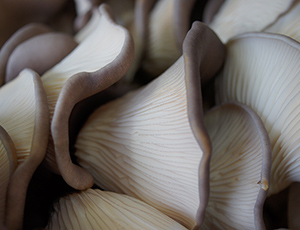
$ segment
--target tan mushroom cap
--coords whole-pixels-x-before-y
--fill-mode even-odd
[[[194,23],[184,42],[184,55],[171,67],[159,77],[145,87],[132,92],[99,108],[92,114],[79,134],[75,146],[77,150],[75,154],[80,165],[90,171],[94,178],[97,185],[104,189],[128,194],[144,201],[181,223],[188,228],[193,228],[201,224],[208,197],[208,167],[210,155],[210,142],[203,124],[202,100],[201,91],[201,77],[212,77],[222,65],[225,50],[222,44],[214,33],[206,26],[200,22]],[[209,68],[209,65],[214,65],[214,68]]]
[[[274,23],[262,31],[266,32],[277,33],[285,35],[290,37],[298,41],[299,43],[300,39],[300,13],[299,15],[300,9],[300,1],[294,1],[294,2],[288,11],[284,14],[279,17]]]
[[[279,16],[287,11],[290,7],[293,2],[292,0],[283,1],[279,0],[256,0],[248,1],[230,0],[226,0],[219,8],[212,20],[208,25],[213,29],[224,43],[225,43],[230,39],[240,34],[248,32],[257,32],[261,31],[266,27],[273,23]]]
[[[93,185],[93,178],[87,171],[72,163],[69,152],[69,138],[68,133],[69,127],[68,123],[72,110],[77,103],[88,97],[100,92],[113,84],[123,77],[131,64],[133,57],[133,42],[131,36],[125,28],[116,24],[111,17],[110,12],[110,8],[104,4],[94,10],[94,17],[99,20],[94,30],[89,30],[90,34],[84,33],[82,42],[65,58],[41,77],[46,91],[50,113],[51,123],[51,132],[53,140],[55,155],[55,160],[59,171],[67,183],[76,189],[85,189]],[[92,28],[96,25],[92,18]],[[50,158],[54,156],[48,155]],[[90,25],[87,25],[90,29]]]
[[[299,165],[300,155],[299,129],[300,97],[300,44],[294,40],[285,36],[276,34],[258,33],[250,33],[238,37],[230,41],[227,46],[227,55],[223,70],[217,80],[217,101],[221,102],[234,100],[245,103],[255,110],[262,120],[270,137],[272,148],[272,160],[271,179],[269,195],[275,194],[289,186],[293,181],[300,181],[300,169]]]
[[[54,211],[47,227],[48,230],[79,229],[138,229],[159,229],[163,230],[174,229],[179,229],[184,230],[184,227],[169,217],[147,204],[135,198],[123,194],[119,194],[107,191],[102,191],[98,189],[88,189],[76,194],[72,194],[62,198],[59,201],[54,207]]]
[[[0,123],[10,136],[15,146],[18,163],[18,167],[10,179],[7,198],[7,211],[5,223],[9,229],[20,229],[22,226],[24,208],[27,189],[28,185],[33,174],[44,158],[48,142],[49,128],[49,114],[46,97],[40,77],[33,70],[25,69],[20,73],[18,77],[0,88],[0,104],[1,108],[0,113]]]
[[[17,166],[17,162],[16,151],[13,143],[7,132],[4,130],[2,126],[0,126],[0,185],[1,189],[0,194],[0,223],[4,224],[5,219],[6,205],[6,199],[9,181],[11,177]]]
[[[18,45],[27,40],[39,34],[41,34],[52,31],[48,27],[42,24],[36,23],[31,23],[21,28],[14,33],[5,43],[1,48],[0,53],[0,86],[4,84],[5,81],[7,82],[9,80],[5,80],[7,64],[9,58],[11,54]]]
[[[206,209],[204,224],[199,229],[265,229],[263,218],[263,206],[267,193],[270,181],[271,155],[271,148],[268,135],[262,122],[256,113],[251,109],[243,104],[235,103],[226,103],[211,109],[205,116],[205,123],[212,142],[212,153],[210,167],[210,193],[208,205]]]

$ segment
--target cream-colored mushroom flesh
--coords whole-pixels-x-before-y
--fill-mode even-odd
[[[80,165],[92,173],[96,184],[104,189],[128,194],[145,201],[190,228],[194,226],[197,211],[200,204],[198,179],[199,166],[203,153],[192,132],[189,124],[186,105],[186,92],[184,78],[184,67],[183,58],[180,58],[170,69],[145,88],[133,92],[101,107],[93,113],[79,134],[76,144],[76,156]]]
[[[0,223],[4,223],[5,217],[6,202],[7,190],[9,182],[9,180],[17,165],[17,160],[14,146],[11,139],[5,130],[0,126],[0,188],[1,186],[0,195]]]
[[[47,229],[51,230],[76,229],[139,229],[166,229],[186,229],[181,225],[156,209],[145,203],[139,200],[129,196],[106,191],[89,189],[79,193],[70,195],[62,198],[55,204],[54,211],[52,215]]]
[[[269,134],[272,147],[272,162],[271,179],[269,195],[274,194],[284,189],[293,181],[300,181],[300,169],[299,165],[300,157],[300,133],[299,129],[300,99],[300,44],[294,40],[282,35],[262,33],[250,33],[238,37],[227,44],[227,55],[224,67],[217,80],[217,101],[221,102],[233,100],[245,103],[254,109],[261,118]]]
[[[143,68],[154,76],[158,76],[169,67],[180,57],[181,53],[181,49],[177,45],[177,41],[175,35],[175,27],[174,18],[176,17],[174,8],[175,6],[175,0],[159,0],[155,5],[150,15],[149,22],[149,33],[145,47],[145,59],[143,62]]]
[[[72,52],[59,63],[43,75],[42,74],[42,79],[48,99],[51,117],[53,115],[55,106],[60,92],[65,82],[75,74],[82,72],[94,72],[102,68],[114,60],[120,52],[123,47],[125,36],[124,28],[117,25],[113,22],[105,8],[104,7],[94,10],[94,14],[98,14],[99,19],[96,27]]]
[[[262,214],[264,201],[268,190],[271,164],[271,148],[268,135],[262,122],[256,113],[247,106],[240,104],[228,103],[214,108],[205,115],[205,123],[212,142],[212,154],[210,166],[210,194],[204,222],[200,229],[264,229],[263,216]]]
[[[225,43],[231,38],[237,35],[247,32],[255,32],[263,30],[267,26],[274,22],[280,15],[288,10],[291,5],[293,1],[291,0],[284,1],[278,0],[254,0],[250,1],[230,0],[226,0],[221,6],[219,10],[212,20],[208,25],[217,33],[221,40]]]
[[[38,95],[36,95],[36,78],[38,77],[35,72],[28,69],[25,69],[19,74],[17,78],[8,83],[4,85],[0,88],[0,125],[7,131],[14,143],[16,150],[18,161],[18,165],[22,163],[30,156],[35,126],[35,121],[37,110],[38,110],[36,102]]]
[[[288,36],[300,42],[300,13],[299,15],[300,9],[300,1],[294,1],[293,5],[292,6],[286,13],[281,16],[270,26],[265,29],[264,28],[264,32],[278,33],[281,34]]]

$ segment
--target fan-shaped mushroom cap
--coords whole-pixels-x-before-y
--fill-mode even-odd
[[[182,44],[186,34],[190,28],[190,18],[192,7],[195,1],[193,0],[159,0],[154,6],[149,19],[149,29],[147,41],[145,48],[145,59],[142,63],[142,67],[153,76],[156,77],[162,73],[176,61],[182,54]]]
[[[8,39],[2,47],[1,46],[0,55],[0,86],[4,83],[5,79],[7,63],[9,58],[11,54],[18,45],[27,40],[39,34],[41,34],[52,31],[51,30],[51,29],[46,26],[42,24],[35,23],[31,23],[21,28],[12,35],[9,40]]]
[[[62,198],[59,201],[54,207],[54,211],[47,227],[49,230],[53,229],[57,230],[68,229],[137,229],[187,229],[169,217],[147,204],[135,198],[123,194],[119,194],[107,191],[102,191],[98,189],[88,189],[79,193],[72,194]]]
[[[210,155],[210,142],[203,123],[201,87],[200,76],[213,76],[222,65],[225,50],[222,44],[214,33],[206,26],[199,22],[194,23],[184,42],[184,54],[177,62],[158,78],[145,87],[130,93],[101,107],[94,112],[80,132],[75,146],[77,150],[75,154],[80,165],[89,170],[95,179],[95,183],[105,189],[128,194],[148,203],[189,228],[192,228],[201,224],[208,194],[208,167]]]
[[[294,40],[285,36],[276,34],[258,33],[249,33],[238,37],[228,42],[227,49],[227,55],[224,67],[217,80],[217,101],[221,102],[233,100],[245,103],[255,110],[265,124],[266,129],[269,134],[272,147],[272,160],[271,179],[269,195],[274,194],[282,190],[294,181],[300,181],[300,169],[299,165],[300,155],[300,144],[299,140],[300,134],[299,130],[300,96],[300,44]]]
[[[293,5],[291,7],[286,13],[281,16],[270,26],[265,29],[264,28],[264,32],[278,33],[281,34],[288,36],[298,41],[299,43],[300,39],[300,13],[299,15],[300,9],[300,1],[294,1]]]
[[[4,224],[5,216],[6,202],[6,198],[9,181],[12,174],[16,168],[17,166],[17,159],[14,145],[11,139],[8,134],[3,128],[4,127],[0,126],[0,189],[1,187],[0,196],[0,223]]]
[[[42,84],[40,77],[32,70],[26,69],[20,73],[18,77],[0,88],[0,123],[10,136],[15,146],[18,160],[18,166],[11,178],[9,185],[7,200],[6,225],[10,229],[20,229],[22,226],[23,214],[27,189],[30,180],[34,172],[44,158],[48,142],[49,128],[49,114],[46,96]]]
[[[287,11],[290,7],[293,1],[291,0],[284,1],[278,0],[256,0],[248,1],[230,0],[226,0],[220,7],[213,19],[208,25],[213,29],[225,44],[230,38],[232,38],[237,35],[248,32],[256,32],[261,31],[276,20],[278,16]]]
[[[237,103],[228,103],[216,107],[209,111],[205,116],[205,123],[212,142],[212,153],[210,167],[210,194],[204,222],[200,229],[264,229],[263,213],[263,205],[266,197],[270,179],[271,157],[271,148],[268,135],[262,122],[256,113],[247,106]]]
[[[133,42],[131,36],[125,28],[118,25],[111,19],[108,6],[103,4],[98,8],[94,10],[94,17],[98,18],[98,22],[97,27],[93,30],[89,30],[91,34],[84,33],[84,40],[65,58],[41,77],[46,91],[50,111],[51,125],[51,130],[54,146],[56,162],[60,173],[69,185],[77,189],[85,189],[93,185],[93,180],[91,175],[85,170],[71,162],[69,151],[68,122],[73,108],[78,102],[107,88],[116,82],[125,75],[126,71],[128,70],[133,58]],[[94,27],[94,22],[92,21]]]
[[[28,68],[33,70],[41,75],[52,67],[60,61],[75,48],[77,44],[70,35],[65,33],[55,32],[50,32],[37,35],[25,41],[16,47],[11,54],[8,60],[6,70],[6,82],[7,82],[16,77],[24,68]]]

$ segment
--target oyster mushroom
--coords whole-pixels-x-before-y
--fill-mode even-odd
[[[51,230],[52,229],[58,230],[79,228],[80,229],[158,229],[187,229],[169,217],[147,204],[135,198],[123,194],[119,194],[107,191],[102,191],[98,189],[88,189],[79,193],[72,194],[62,198],[54,205],[54,211],[51,216],[47,229]]]
[[[2,126],[0,126],[0,185],[1,189],[0,194],[0,223],[4,224],[5,218],[6,204],[6,200],[7,192],[9,181],[11,176],[15,170],[17,165],[17,161],[15,148],[13,143],[11,139],[8,134]]]
[[[7,197],[7,204],[5,225],[10,229],[21,229],[22,225],[24,208],[27,189],[28,185],[33,174],[44,158],[48,142],[49,128],[49,113],[47,103],[46,95],[44,91],[40,77],[36,73],[29,69],[25,69],[20,73],[18,77],[0,88],[0,124],[7,132],[13,141],[16,151],[18,165],[10,180]]]
[[[200,229],[265,229],[263,218],[263,207],[269,186],[271,162],[271,148],[269,138],[263,123],[257,114],[247,106],[239,103],[228,103],[215,107],[206,113],[204,121],[211,139],[213,149],[211,158],[210,169],[210,192],[209,201],[205,212],[205,219]]]
[[[93,15],[98,22],[96,26],[93,17],[91,23],[95,30],[88,30],[92,33],[88,35],[86,31],[82,35],[82,42],[66,57],[41,77],[47,95],[51,122],[51,132],[53,140],[53,146],[55,153],[55,159],[52,153],[47,154],[48,161],[54,171],[56,170],[56,163],[59,172],[70,186],[76,189],[85,189],[93,185],[93,178],[86,170],[72,163],[69,152],[69,138],[68,134],[69,126],[68,122],[73,108],[79,102],[107,88],[119,80],[125,74],[129,67],[133,58],[133,44],[132,39],[128,31],[114,22],[109,12],[109,7],[103,3],[99,8],[95,9]],[[90,28],[90,25],[86,25]]]
[[[127,194],[144,201],[174,219],[188,228],[193,228],[199,226],[203,219],[203,212],[207,204],[208,192],[208,168],[211,149],[210,142],[203,123],[202,101],[200,77],[212,78],[222,65],[225,52],[224,47],[212,30],[200,22],[196,22],[188,33],[183,46],[183,55],[163,74],[145,87],[132,92],[101,107],[92,114],[78,135],[75,154],[80,165],[90,171],[94,178],[97,185],[104,189]]]
[[[300,97],[300,44],[291,38],[277,34],[259,33],[251,33],[238,36],[227,43],[227,55],[223,70],[217,78],[216,89],[216,97],[218,103],[226,101],[238,101],[249,105],[261,118],[270,137],[270,141],[272,146],[272,157],[271,180],[270,187],[268,195],[275,194],[286,188],[294,181],[300,181],[300,169],[299,165],[300,155],[299,129]]]
[[[279,17],[274,23],[263,30],[264,32],[277,33],[285,35],[290,37],[298,41],[299,43],[300,39],[300,14],[299,16],[300,8],[300,2],[295,0],[293,4],[287,12]]]
[[[183,0],[158,0],[150,13],[148,35],[145,47],[145,57],[141,64],[143,69],[153,77],[156,77],[162,73],[176,61],[182,54],[182,44],[187,32],[190,28],[190,19],[192,8],[196,0],[181,1]]]
[[[257,32],[261,31],[266,27],[273,23],[279,16],[287,11],[291,6],[293,2],[292,0],[285,1],[275,0],[255,0],[251,1],[227,0],[220,4],[220,1],[213,0],[213,3],[216,4],[219,9],[218,10],[214,9],[215,6],[208,1],[208,5],[207,10],[212,12],[206,13],[205,19],[212,21],[203,21],[206,23],[212,28],[225,44],[229,39],[234,37],[237,35],[248,32]],[[213,17],[209,13],[216,13]]]
[[[7,63],[9,58],[11,54],[18,45],[27,40],[39,34],[41,34],[52,31],[50,29],[50,28],[42,24],[36,23],[31,23],[21,28],[12,35],[9,40],[8,39],[2,47],[1,46],[0,55],[0,86],[4,85],[5,80]]]

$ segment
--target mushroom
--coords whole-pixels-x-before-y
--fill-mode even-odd
[[[9,58],[11,54],[18,45],[27,40],[39,34],[43,34],[52,30],[48,27],[42,24],[36,23],[31,23],[21,28],[12,35],[9,40],[7,40],[0,50],[0,86],[4,85],[5,80],[7,63]]]
[[[4,128],[11,138],[14,144],[16,151],[18,165],[10,180],[8,189],[7,200],[7,204],[5,225],[10,229],[21,229],[22,225],[24,208],[27,189],[28,185],[33,174],[44,158],[48,142],[49,124],[49,113],[47,103],[46,95],[44,91],[40,77],[33,70],[25,69],[20,73],[18,77],[0,88],[0,125]]]
[[[200,229],[265,229],[263,218],[263,207],[269,186],[271,162],[271,150],[270,141],[264,125],[258,115],[252,109],[245,105],[240,103],[226,103],[215,107],[206,113],[204,120],[212,145],[212,152],[210,166],[210,192],[208,204],[205,213],[205,219]]]
[[[263,30],[264,32],[277,33],[285,35],[290,37],[298,41],[299,43],[300,39],[300,17],[299,13],[300,9],[300,2],[298,1],[294,1],[294,2],[290,9],[284,14],[279,17],[274,23]]]
[[[78,46],[66,57],[63,60],[41,76],[42,81],[47,95],[51,122],[51,133],[53,140],[53,149],[55,153],[48,151],[47,158],[48,162],[53,170],[60,173],[68,184],[76,189],[85,189],[93,185],[93,179],[89,172],[78,166],[72,163],[69,152],[69,138],[68,134],[69,126],[68,121],[74,106],[81,101],[107,88],[119,80],[128,70],[133,58],[133,42],[131,36],[125,28],[116,24],[111,17],[108,5],[102,4],[99,8],[95,9],[91,20],[92,26],[88,24],[88,29],[80,35],[82,40]],[[93,26],[94,30],[90,30]],[[97,20],[97,25],[94,21]],[[91,32],[89,35],[87,31]]]
[[[245,1],[247,2],[236,0],[227,0],[220,4],[220,1],[213,0],[213,4],[208,2],[207,10],[212,12],[205,13],[205,19],[213,21],[203,21],[206,23],[212,28],[225,44],[229,39],[234,37],[237,35],[248,32],[257,32],[261,31],[266,27],[274,22],[279,16],[287,11],[291,6],[293,2],[292,0],[283,1],[279,0],[265,0],[263,1],[259,0]],[[214,16],[209,14],[217,12]],[[219,10],[216,10],[217,6]],[[216,6],[213,6],[214,3]]]
[[[15,170],[17,165],[17,161],[16,152],[14,145],[10,137],[3,127],[0,124],[0,185],[1,189],[0,194],[0,224],[4,224],[5,218],[6,206],[6,202],[7,190],[9,182],[11,176]]]
[[[177,60],[182,54],[182,44],[187,32],[190,28],[190,19],[192,8],[196,0],[181,1],[183,0],[158,0],[154,6],[150,14],[149,23],[148,27],[149,27],[148,35],[145,47],[145,55],[141,65],[142,69],[152,76],[152,78],[159,76],[161,74]]]
[[[51,230],[74,229],[153,229],[187,229],[169,217],[147,204],[135,198],[122,194],[106,191],[102,191],[98,189],[87,189],[87,190],[72,194],[62,198],[54,206],[54,211],[51,216],[47,229]]]
[[[209,186],[208,175],[208,168],[211,149],[210,141],[203,123],[201,88],[200,78],[212,78],[222,65],[225,52],[223,45],[213,31],[200,22],[195,22],[186,37],[183,46],[183,55],[163,74],[146,86],[108,103],[98,108],[89,118],[80,132],[75,145],[76,150],[75,155],[79,164],[93,175],[96,185],[103,189],[126,194],[137,198],[151,205],[188,228],[195,228],[200,225],[203,220],[203,213],[207,203]]]
[[[300,181],[300,169],[299,165],[300,155],[299,129],[300,97],[300,44],[296,41],[288,37],[279,34],[259,33],[248,33],[237,37],[228,42],[227,47],[227,55],[224,67],[217,79],[216,93],[217,103],[234,100],[244,103],[251,107],[261,118],[270,137],[272,148],[272,158],[271,181],[268,195],[275,194],[286,188],[294,181]]]
[[[9,58],[7,63],[6,72],[6,77],[5,81],[7,82],[14,78],[18,75],[20,71],[26,68],[32,69],[40,75],[41,75],[63,59],[68,54],[78,45],[73,39],[73,37],[65,33],[57,32],[49,32],[47,33],[39,34],[27,40],[20,44],[14,49]]]

